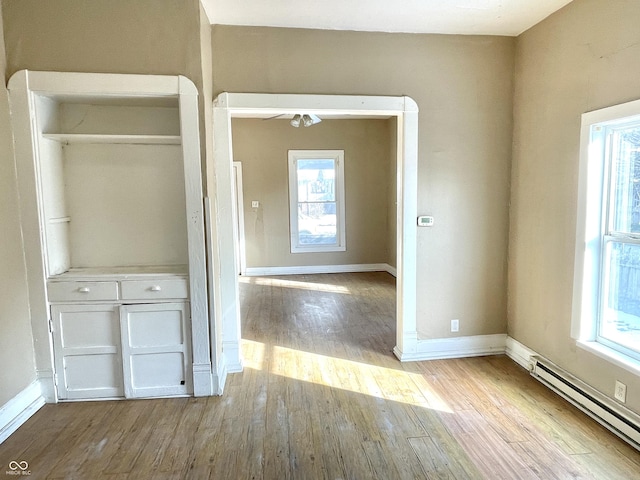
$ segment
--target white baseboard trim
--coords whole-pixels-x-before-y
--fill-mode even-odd
[[[41,393],[44,398],[46,403],[57,403],[58,401],[53,368],[47,368],[43,369],[38,369],[36,372],[36,377],[38,382],[39,382]]]
[[[237,341],[222,341],[222,361],[228,373],[239,373],[243,371],[243,362],[241,350],[241,344]]]
[[[401,361],[415,361],[469,357],[501,354],[505,353],[506,334],[496,334],[492,335],[484,335],[423,340],[425,339],[418,339],[414,352],[403,352],[400,356]],[[395,355],[400,355],[397,351]]]
[[[508,336],[506,339],[506,348],[505,352],[507,356],[530,372],[532,371],[535,363],[534,357],[538,356],[538,354],[513,338]]]
[[[217,371],[214,375],[214,379],[213,384],[216,390],[213,394],[219,396],[223,395],[227,377],[228,371],[226,357],[223,353],[220,357],[220,360]]]
[[[46,403],[42,395],[39,381],[36,380],[1,407],[0,408],[0,443],[2,443]]]
[[[384,271],[389,273],[395,276],[395,268],[385,263],[379,263],[377,264],[360,264],[338,265],[293,266],[275,267],[248,267],[245,272],[245,276],[264,276],[287,275],[316,274],[329,273],[350,273],[361,272]]]
[[[216,384],[212,382],[211,363],[192,363],[193,377],[193,393],[194,397],[210,396],[215,393]]]

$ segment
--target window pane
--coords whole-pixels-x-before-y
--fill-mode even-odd
[[[605,284],[604,288],[602,320],[600,324],[600,336],[634,350],[640,352],[640,245],[615,242],[608,242],[605,254]]]
[[[337,244],[336,207],[336,202],[329,202],[325,203],[300,203],[298,207],[298,222],[299,244],[304,245],[328,245]]]
[[[298,189],[298,202],[311,202],[326,201],[335,202],[335,159],[300,159],[296,161]]]
[[[614,143],[612,151],[612,172],[611,185],[613,193],[612,203],[613,230],[617,232],[634,233],[640,232],[640,125],[617,132],[614,137]]]

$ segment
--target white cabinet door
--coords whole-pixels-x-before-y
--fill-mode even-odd
[[[53,325],[55,366],[56,366],[58,398],[63,399],[76,399],[122,397],[124,393],[122,373],[120,320],[117,305],[55,305],[51,306]]]
[[[190,365],[191,357],[190,353],[189,304],[185,303],[171,303],[124,305],[120,306],[125,397],[129,398],[142,397],[153,397],[188,394],[192,392]]]

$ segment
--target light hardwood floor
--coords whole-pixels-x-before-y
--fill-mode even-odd
[[[417,479],[426,478],[477,479],[640,479],[640,454],[530,377],[528,373],[504,356],[400,364],[391,353],[395,338],[395,280],[386,273],[351,274],[245,278],[241,286],[245,372],[229,377],[224,397],[72,403],[45,406],[0,447],[0,478],[11,461],[27,461],[33,478],[114,479]]]

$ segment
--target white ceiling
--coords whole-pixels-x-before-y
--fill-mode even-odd
[[[496,35],[516,36],[567,4],[572,0],[201,0],[212,24],[218,24],[340,30],[422,33]]]

